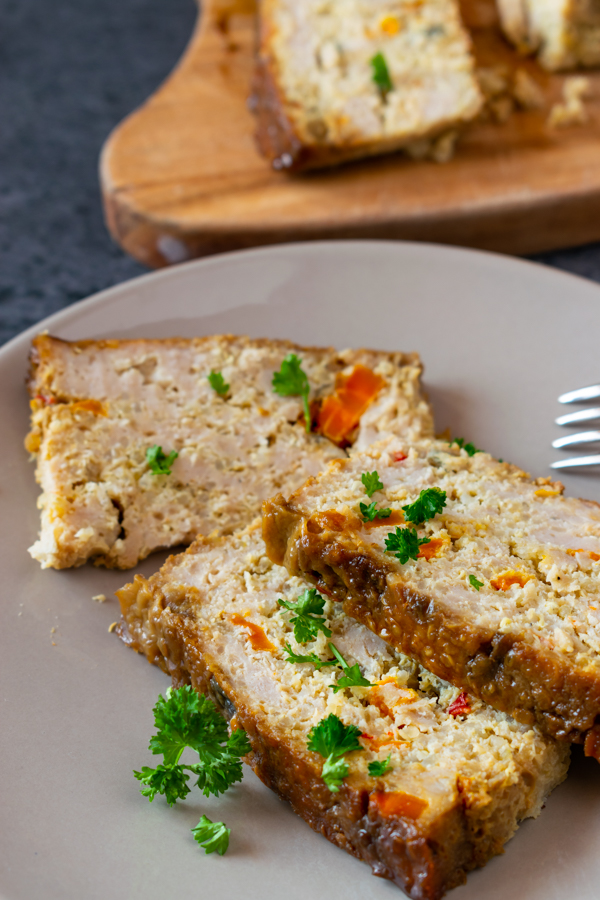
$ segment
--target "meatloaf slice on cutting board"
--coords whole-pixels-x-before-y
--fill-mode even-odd
[[[537,815],[546,795],[566,774],[570,747],[543,736],[536,727],[522,725],[457,690],[414,663],[343,613],[341,605],[323,597],[322,617],[331,634],[295,638],[294,615],[277,601],[293,604],[309,585],[268,561],[258,525],[232,536],[200,538],[184,553],[172,558],[150,580],[140,576],[118,592],[123,616],[120,637],[170,674],[175,686],[190,682],[196,690],[210,694],[248,735],[252,745],[250,763],[261,780],[279,794],[315,830],[351,854],[371,864],[374,873],[392,880],[416,900],[438,900],[446,890],[465,881],[465,874],[499,852],[524,817]],[[307,747],[310,730],[331,715],[357,730],[359,748],[344,756],[348,771],[335,792],[322,779],[324,758]],[[339,666],[288,660],[290,656],[309,655],[324,662],[331,659],[333,645],[350,666],[358,666],[368,686],[334,689],[342,674]],[[386,774],[370,774],[368,766],[390,758]]]
[[[346,460],[334,461],[327,470],[286,499],[280,495],[265,504],[264,533],[269,555],[293,574],[305,576],[341,603],[346,612],[438,675],[525,723],[536,723],[546,732],[564,741],[584,741],[587,755],[600,755],[600,505],[562,495],[562,485],[545,479],[532,480],[526,473],[470,446],[467,451],[444,441],[411,442],[392,438]],[[376,471],[382,488],[371,495],[376,508],[391,510],[389,517],[363,521],[360,505],[369,506],[361,475]],[[429,518],[403,509],[418,500],[422,491],[445,492],[445,505]]]
[[[468,35],[462,24],[456,0],[336,0],[260,0],[260,40],[251,106],[257,117],[257,143],[275,169],[292,171],[329,165],[412,146],[421,156],[427,151],[424,142],[443,133],[449,149],[455,132],[478,115],[482,102]],[[444,150],[431,148],[434,156]]]
[[[278,490],[289,492],[320,471],[329,460],[347,455],[342,446],[359,448],[389,432],[432,433],[430,408],[420,393],[421,365],[417,354],[299,347],[288,342],[218,335],[191,339],[66,342],[43,334],[33,341],[31,381],[32,428],[25,446],[37,456],[37,477],[42,487],[40,536],[29,552],[45,567],[62,568],[84,564],[88,559],[110,567],[128,568],[156,549],[190,543],[199,533],[228,532],[248,524],[259,513],[261,502]],[[301,396],[280,396],[273,391],[272,376],[289,353],[297,354],[308,377],[313,430],[306,433]],[[153,447],[160,447],[164,455],[179,454],[163,474],[155,474],[145,454]],[[212,372],[223,375],[222,396],[211,386],[207,376]],[[336,388],[343,386],[343,397],[353,401],[350,417]]]

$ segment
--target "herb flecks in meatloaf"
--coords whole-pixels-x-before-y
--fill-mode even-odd
[[[272,377],[290,351],[301,357],[310,385],[310,402],[314,407],[335,390],[336,380],[362,364],[381,376],[382,387],[343,443],[358,449],[388,432],[432,433],[431,411],[420,393],[421,366],[417,354],[298,347],[290,342],[218,335],[193,339],[65,342],[42,334],[33,342],[30,387],[32,402],[32,429],[25,444],[37,457],[37,477],[42,487],[40,536],[29,552],[45,567],[64,568],[92,561],[116,568],[128,568],[158,548],[190,543],[199,533],[228,532],[248,524],[260,511],[261,502],[278,490],[291,491],[333,459],[346,457],[345,451],[316,432],[306,433],[301,396],[282,397],[273,391]],[[155,446],[175,455],[164,474],[151,470],[146,456]],[[218,371],[229,390],[223,395],[213,389],[208,376]]]
[[[569,747],[544,737],[536,728],[522,725],[471,697],[468,703],[456,690],[398,652],[342,612],[341,605],[327,598],[323,612],[332,635],[318,633],[315,639],[298,645],[290,611],[277,602],[282,599],[291,605],[308,585],[267,559],[259,525],[232,536],[201,538],[184,553],[171,559],[150,580],[138,576],[118,593],[123,615],[121,638],[171,675],[174,685],[190,682],[198,691],[210,693],[247,733],[254,749],[249,761],[262,781],[287,800],[312,828],[349,853],[370,863],[375,874],[391,879],[416,900],[435,900],[465,879],[466,873],[501,851],[523,817],[537,815],[546,795],[566,775]],[[335,793],[322,780],[324,756],[307,748],[312,729],[333,713],[345,725],[360,729],[360,748],[343,756],[348,769]],[[372,685],[335,691],[334,667],[287,661],[291,653],[328,660],[332,643],[348,664],[357,666]],[[389,756],[390,768],[382,775],[368,773],[373,763],[383,763]]]
[[[597,723],[600,719],[600,507],[595,503],[562,496],[562,485],[544,479],[532,480],[526,473],[483,452],[470,456],[457,446],[441,441],[408,442],[392,438],[328,469],[289,497],[278,496],[265,504],[264,533],[270,558],[286,565],[291,573],[307,577],[342,603],[346,612],[437,674],[522,721],[539,724],[547,733],[564,740],[586,741],[586,752],[597,757]],[[384,486],[378,497],[395,514],[427,488],[436,487],[446,492],[447,503],[441,512],[418,527],[418,537],[429,541],[418,548],[418,558],[402,562],[386,549],[386,535],[403,527],[379,520],[375,529],[362,523],[357,511],[364,492],[360,473],[376,469]]]

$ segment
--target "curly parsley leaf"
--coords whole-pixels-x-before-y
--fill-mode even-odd
[[[479,581],[474,574],[469,574],[468,578],[470,584],[474,589],[478,591],[484,586],[484,582]]]
[[[140,772],[134,770],[134,775],[144,786],[140,791],[142,795],[147,796],[151,803],[156,794],[164,795],[169,806],[174,805],[178,799],[184,799],[190,791],[187,784],[189,777],[181,765],[160,765],[155,769],[144,766]]]
[[[388,518],[392,512],[391,508],[383,508],[377,509],[376,506],[377,506],[375,501],[370,504],[360,503],[360,510],[364,522],[373,521],[377,518]]]
[[[310,730],[308,737],[307,748],[326,758],[322,771],[322,777],[331,792],[337,792],[343,780],[348,773],[348,767],[342,758],[348,753],[362,749],[358,739],[361,733],[360,729],[353,725],[345,725],[335,714],[331,713]]]
[[[166,699],[160,696],[154,707],[154,723],[158,733],[150,739],[149,748],[153,754],[163,754],[165,766],[177,763],[185,747],[188,746],[195,750],[210,748],[216,752],[228,738],[227,724],[208,698],[199,694],[187,685],[179,689],[167,691]]]
[[[386,551],[394,554],[403,566],[410,559],[417,559],[420,546],[430,542],[430,538],[419,538],[415,528],[404,528],[396,527],[395,532],[387,535],[385,539]]]
[[[380,480],[377,471],[370,472],[366,472],[361,475],[361,481],[369,498],[377,491],[383,489],[384,485]]]
[[[191,829],[195,839],[205,850],[207,854],[215,852],[222,856],[228,848],[231,831],[223,822],[213,822],[204,815],[203,815],[197,826]]]
[[[350,666],[331,641],[329,647],[343,671],[343,675],[338,679],[336,683],[330,686],[335,693],[345,688],[354,687],[369,687],[373,685],[362,675],[358,664]]]
[[[157,732],[150,740],[149,749],[155,754],[163,754],[163,765],[154,770],[144,766],[140,777],[136,774],[137,778],[153,791],[151,800],[156,793],[167,793],[167,787],[173,796],[178,782],[187,782],[188,777],[183,774],[184,769],[197,776],[196,783],[206,796],[213,794],[217,796],[242,778],[241,757],[250,752],[250,743],[244,730],[235,730],[230,735],[226,723],[208,698],[195,692],[191,686],[187,685],[176,690],[169,691],[166,698],[160,696],[154,708],[155,725]],[[177,765],[186,746],[198,752],[199,762],[192,765]],[[151,796],[148,790],[142,792],[147,796]]]
[[[325,624],[325,618],[321,615],[323,611],[325,600],[315,589],[307,589],[294,601],[286,601],[278,598],[278,605],[296,614],[296,615],[289,619],[294,628],[294,636],[297,642],[303,644],[315,639],[321,630],[327,637],[331,636],[331,631]]]
[[[406,521],[416,524],[420,524],[434,517],[437,513],[441,512],[446,505],[446,492],[437,487],[426,489],[421,491],[418,499],[411,504],[402,507]]]
[[[290,645],[287,642],[284,646],[287,655],[285,661],[296,664],[301,663],[310,663],[318,670],[324,667],[331,666],[336,664],[335,660],[321,660],[315,653],[303,655],[294,653]]]
[[[164,453],[161,446],[154,445],[146,449],[146,461],[154,475],[164,474],[168,475],[171,474],[171,467],[178,456],[178,451],[172,450],[167,457]]]
[[[393,85],[385,58],[380,51],[371,58],[370,63],[372,70],[372,80],[378,88],[382,97],[385,98],[390,91],[393,90]]]
[[[368,770],[370,776],[377,777],[381,777],[387,774],[393,767],[390,762],[391,758],[391,752],[386,759],[381,761],[373,761],[368,764]]]
[[[482,450],[475,447],[473,443],[465,443],[465,438],[455,438],[449,443],[458,445],[462,449],[471,457],[475,455],[476,453],[483,452]]]
[[[335,758],[340,758],[346,754],[362,748],[358,740],[361,734],[360,728],[354,725],[345,725],[335,714],[331,713],[309,731],[307,748],[325,757],[331,756]]]
[[[281,396],[298,396],[302,397],[306,431],[311,432],[311,419],[308,401],[310,387],[307,374],[302,368],[300,359],[294,354],[290,353],[283,360],[279,371],[273,373],[272,384],[274,392]]]
[[[212,370],[207,377],[210,385],[218,395],[225,397],[228,392],[230,387],[230,383],[225,383],[222,373]]]

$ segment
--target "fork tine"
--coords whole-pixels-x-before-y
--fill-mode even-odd
[[[565,426],[582,422],[588,422],[597,420],[600,421],[600,407],[595,407],[590,409],[585,409],[572,413],[560,416],[555,419],[555,424],[561,426]]]
[[[600,455],[587,455],[589,456],[576,457],[558,461],[551,463],[550,468],[555,469],[600,465]]]
[[[578,402],[594,399],[600,397],[600,384],[592,385],[563,394],[559,396],[558,401],[565,404],[569,403]]]
[[[570,446],[600,441],[600,431],[589,430],[589,431],[581,432],[558,439],[557,439],[552,442],[552,446],[557,449]]]

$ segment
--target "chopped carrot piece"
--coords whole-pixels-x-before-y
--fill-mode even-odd
[[[371,795],[371,800],[383,817],[402,816],[413,819],[417,819],[428,806],[427,801],[415,796],[400,791],[390,792],[375,791]]]
[[[418,552],[418,558],[423,558],[428,560],[437,557],[439,553],[444,547],[451,542],[447,539],[443,537],[434,538],[436,537],[430,539],[428,543],[421,545]]]
[[[325,436],[336,443],[341,443],[356,426],[363,414],[385,384],[384,379],[364,365],[357,364],[348,376],[339,377],[336,384],[335,392],[324,399],[318,417],[317,429]]]
[[[81,410],[90,412],[97,416],[107,416],[108,414],[103,403],[95,399],[79,400],[72,404],[71,409],[76,410]]]
[[[345,381],[344,387],[351,393],[363,395],[369,402],[374,398],[381,389],[385,383],[384,379],[369,368],[357,363]]]
[[[491,585],[495,590],[507,591],[516,584],[522,587],[533,577],[519,572],[511,570],[497,576],[489,581]]]
[[[236,613],[230,616],[230,621],[234,624],[249,630],[248,638],[251,645],[254,650],[274,651],[276,648],[269,640],[263,629],[258,625],[249,621],[243,616]]]

